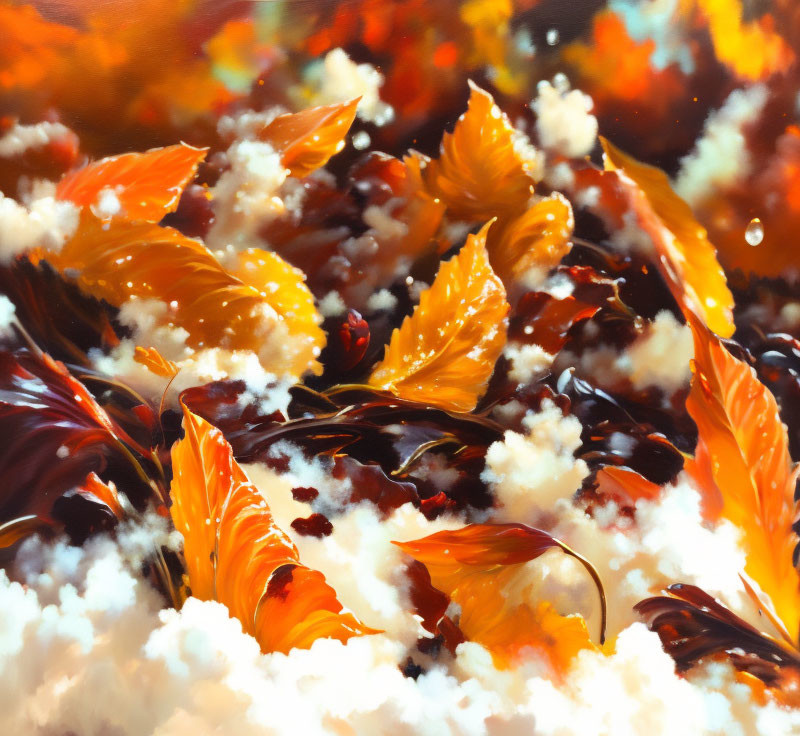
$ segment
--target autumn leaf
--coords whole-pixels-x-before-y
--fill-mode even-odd
[[[432,286],[421,294],[419,304],[399,329],[395,329],[382,361],[375,367],[369,379],[370,385],[389,391],[401,397],[456,411],[471,411],[484,391],[506,339],[508,305],[503,284],[490,267],[485,247],[488,224],[476,235],[470,235],[460,253],[441,266]]]
[[[0,549],[6,548],[46,527],[47,523],[38,516],[34,515],[28,515],[0,524]]]
[[[537,202],[520,215],[500,222],[490,230],[486,244],[492,268],[508,287],[533,268],[546,272],[557,265],[571,249],[570,239],[574,225],[572,209],[568,201],[560,194],[556,193]]]
[[[305,285],[303,274],[272,253],[252,249],[234,257],[231,269],[226,270],[200,241],[186,237],[176,230],[151,224],[114,221],[108,227],[89,213],[83,213],[77,233],[57,252],[37,252],[33,258],[45,259],[63,274],[77,275],[77,283],[84,292],[118,306],[132,298],[157,299],[172,307],[164,320],[188,331],[187,344],[194,348],[219,347],[231,350],[254,350],[270,372],[301,374],[308,370],[320,370],[316,359],[324,343],[324,335],[318,325],[321,320],[314,307],[312,295]]]
[[[457,625],[467,639],[478,642],[490,650],[498,666],[509,667],[525,647],[534,648],[542,654],[556,673],[563,675],[575,654],[582,649],[593,647],[582,616],[561,616],[546,600],[536,603],[529,601],[526,590],[515,593],[515,583],[522,579],[522,566],[553,548],[559,548],[580,561],[591,575],[600,592],[602,605],[601,644],[604,637],[605,621],[605,598],[597,574],[589,563],[568,547],[544,532],[521,524],[473,524],[458,530],[440,532],[418,540],[394,544],[426,567],[434,587],[448,596],[461,610]]]
[[[344,139],[355,118],[359,97],[347,102],[310,108],[296,113],[290,113],[278,116],[260,132],[259,137],[281,153],[281,163],[290,171],[292,176],[300,178],[325,165],[330,158],[344,147]]]
[[[532,193],[534,182],[532,175],[536,164],[518,143],[518,135],[507,118],[496,105],[491,95],[470,82],[470,96],[468,110],[459,119],[452,133],[444,135],[439,159],[430,162],[424,170],[425,182],[431,194],[444,202],[453,218],[476,222],[486,220],[503,213],[514,213],[524,209]]]
[[[100,201],[105,191],[119,202],[119,211],[112,214],[126,219],[158,222],[168,213],[175,211],[184,188],[193,177],[199,164],[205,157],[207,149],[199,149],[183,144],[137,153],[129,153],[105,158],[68,174],[59,182],[56,192],[58,198],[68,200],[82,207],[94,207],[96,214],[100,215],[103,209]]]
[[[239,619],[245,632],[255,637],[264,652],[287,652],[295,647],[308,648],[318,638],[334,638],[344,642],[353,636],[377,633],[360,622],[350,613],[344,613],[333,589],[326,583],[323,575],[302,565],[296,548],[286,534],[275,524],[267,503],[233,458],[231,448],[219,430],[184,407],[184,438],[172,446],[173,479],[170,491],[172,501],[171,514],[176,528],[184,536],[184,555],[191,594],[202,600],[216,600],[226,605],[233,616]]]
[[[762,19],[744,20],[745,11],[741,0],[698,0],[697,5],[703,15],[705,15],[717,59],[728,67],[738,76],[749,81],[765,80],[773,74],[787,71],[796,58],[792,49],[776,30],[770,16],[767,20]]]
[[[733,297],[728,287],[724,272],[717,260],[715,248],[708,239],[706,231],[695,219],[687,203],[673,192],[666,174],[659,169],[639,162],[621,151],[601,136],[607,170],[617,170],[627,189],[640,226],[650,237],[656,249],[656,263],[671,292],[684,312],[693,311],[715,332],[725,338],[730,337],[735,329],[732,312]]]
[[[102,472],[111,458],[124,465],[131,457],[120,441],[124,440],[131,447],[146,453],[115,424],[82,383],[72,376],[64,365],[47,355],[13,354],[2,351],[0,355],[0,434],[4,439],[0,452],[0,473],[4,479],[0,493],[0,523],[33,515],[41,527],[53,523],[52,508],[56,500],[84,484],[88,474]],[[36,523],[11,523],[5,531],[8,538],[34,528]],[[98,501],[109,506],[115,514],[113,506],[98,496]]]
[[[134,353],[134,360],[147,368],[153,373],[165,378],[171,378],[175,376],[179,370],[176,364],[172,361],[166,360],[155,347],[145,348],[137,346]]]
[[[632,504],[641,499],[653,501],[659,497],[662,488],[630,468],[609,465],[601,468],[596,474],[597,491],[602,494],[616,497],[627,503]]]
[[[83,483],[76,489],[76,493],[88,499],[107,507],[114,515],[118,519],[122,519],[124,515],[123,505],[117,490],[113,483],[108,484],[101,480],[97,474],[92,471],[87,477]]]
[[[730,354],[723,345],[691,312],[689,322],[694,334],[695,356],[693,363],[693,379],[686,407],[698,428],[699,444],[707,455],[704,471],[695,477],[712,477],[715,488],[704,490],[721,499],[721,514],[740,529],[746,556],[745,572],[767,594],[778,616],[796,643],[800,626],[800,579],[792,561],[798,538],[791,526],[798,517],[794,495],[797,473],[790,459],[786,429],[781,422],[775,398],[758,379],[753,369]]]
[[[666,589],[667,595],[646,598],[633,608],[659,636],[665,650],[675,661],[679,671],[688,670],[700,661],[724,652],[735,668],[758,678],[768,686],[776,688],[774,693],[780,700],[784,695],[797,700],[796,688],[782,688],[786,678],[797,678],[800,673],[800,655],[796,650],[758,630],[726,608],[715,599],[696,586],[684,584],[673,584]]]

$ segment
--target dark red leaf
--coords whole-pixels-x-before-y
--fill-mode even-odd
[[[457,645],[465,641],[465,637],[459,628],[445,613],[450,603],[450,598],[432,585],[431,578],[426,566],[420,562],[413,560],[407,567],[407,574],[409,582],[409,596],[415,611],[421,618],[423,627],[436,637],[441,637],[444,644],[451,654],[455,654]]]
[[[647,598],[634,607],[650,628],[658,634],[667,653],[675,659],[677,668],[682,671],[690,669],[702,659],[718,655],[726,655],[734,666],[757,677],[770,686],[778,684],[784,676],[784,667],[800,671],[800,653],[761,632],[723,606],[715,599],[696,586],[684,584],[673,584],[665,591],[670,595]]]
[[[0,519],[5,520],[27,514],[50,518],[53,504],[62,494],[81,485],[89,473],[102,471],[110,457],[119,457],[120,445],[115,428],[108,416],[82,384],[71,376],[63,365],[44,355],[41,359],[23,351],[17,355],[2,351],[0,357],[0,476],[5,479],[0,492]]]
[[[563,299],[557,299],[545,292],[528,292],[519,302],[509,328],[509,338],[522,343],[540,345],[547,353],[556,354],[567,341],[569,330],[577,323],[593,317],[600,308],[601,304],[590,304],[570,296]]]
[[[319,538],[331,535],[334,527],[327,517],[320,513],[314,513],[306,518],[298,518],[291,522],[292,528],[298,533],[304,536],[313,536]]]

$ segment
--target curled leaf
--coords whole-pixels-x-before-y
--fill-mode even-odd
[[[83,483],[89,473],[104,470],[109,459],[127,457],[119,437],[136,445],[114,425],[108,415],[83,385],[69,373],[64,365],[45,354],[38,356],[0,352],[0,434],[4,439],[0,453],[0,471],[4,480],[0,497],[0,521],[25,516],[34,516],[43,524],[52,522],[52,508],[55,501]],[[30,528],[30,524],[12,526],[17,530]]]
[[[296,113],[290,113],[278,116],[261,131],[259,137],[281,153],[281,163],[290,171],[292,176],[300,178],[325,165],[330,158],[344,147],[344,138],[353,122],[360,97],[347,102],[310,108]]]
[[[184,536],[184,555],[192,595],[203,600],[216,600],[226,605],[232,615],[240,620],[245,631],[256,638],[264,652],[287,652],[294,647],[307,648],[318,638],[334,638],[344,642],[353,636],[375,633],[349,613],[344,613],[333,589],[326,583],[323,575],[302,565],[296,548],[286,534],[275,524],[267,503],[233,458],[232,450],[220,431],[184,407],[184,438],[172,446],[172,459],[174,475],[170,491],[172,499],[171,513],[175,526]]]
[[[15,544],[19,541],[45,527],[46,523],[37,515],[28,515],[0,524],[0,549],[9,547]]]
[[[688,314],[694,337],[693,379],[686,406],[698,429],[700,451],[695,460],[703,463],[694,477],[712,479],[715,487],[702,489],[721,504],[721,514],[740,528],[747,557],[745,571],[767,595],[793,641],[797,641],[800,625],[800,577],[792,562],[794,548],[799,540],[792,527],[798,517],[794,497],[796,473],[789,455],[786,429],[781,421],[775,398],[759,380],[751,367],[731,355],[719,340],[694,315]]]
[[[103,193],[107,192],[112,204],[105,208],[112,214],[126,219],[158,222],[168,213],[175,211],[184,188],[193,177],[199,164],[205,157],[207,149],[197,149],[184,143],[141,153],[129,153],[105,158],[68,174],[59,182],[56,192],[59,199],[67,199],[82,207],[99,206],[98,215],[104,209],[102,201]]]
[[[701,589],[688,584],[673,584],[666,591],[668,595],[648,598],[637,604],[634,609],[645,621],[650,629],[658,634],[665,650],[674,659],[679,670],[688,670],[700,660],[718,654],[725,654],[736,668],[754,675],[770,686],[779,686],[787,671],[800,672],[800,654],[752,626],[729,610]]]
[[[172,361],[166,360],[155,347],[143,348],[137,345],[134,355],[134,360],[143,365],[154,374],[167,378],[172,378],[178,373],[178,366]]]
[[[518,280],[528,271],[535,269],[545,272],[558,265],[571,248],[570,238],[574,227],[574,221],[571,205],[561,194],[555,193],[531,206],[523,214],[498,223],[490,230],[487,240],[487,248],[493,269],[506,285]]]
[[[468,109],[459,119],[452,133],[443,135],[439,160],[430,161],[424,171],[425,182],[431,194],[445,203],[452,217],[469,221],[484,221],[502,213],[514,213],[523,210],[532,193],[536,162],[518,141],[519,135],[488,93],[470,81],[470,96]]]
[[[441,266],[432,286],[421,294],[420,301],[413,314],[405,319],[401,327],[394,330],[383,359],[374,369],[369,379],[370,385],[387,390],[401,397],[456,411],[471,411],[484,391],[506,340],[508,304],[503,284],[491,269],[485,247],[488,224],[476,235],[470,235],[465,245],[455,257]]]
[[[81,486],[76,489],[77,494],[106,506],[114,515],[118,519],[122,519],[124,515],[124,511],[120,497],[114,484],[112,483],[107,484],[99,478],[96,473],[91,472]]]
[[[82,290],[117,307],[133,297],[157,299],[171,307],[164,320],[188,331],[187,344],[194,348],[220,347],[232,350],[254,350],[270,372],[300,374],[310,369],[318,370],[317,358],[324,340],[312,297],[303,280],[303,274],[275,254],[253,249],[240,254],[230,271],[225,269],[202,243],[173,230],[152,224],[114,221],[107,227],[89,213],[84,213],[77,232],[59,252],[38,252],[37,258],[44,258],[59,271],[75,276]]]
[[[708,239],[706,231],[695,219],[687,203],[675,194],[665,173],[658,168],[641,163],[621,151],[602,137],[606,169],[618,171],[627,189],[640,226],[650,237],[656,250],[656,263],[676,300],[685,313],[692,310],[715,332],[725,338],[732,336],[735,328],[732,315],[733,297],[727,285],[725,274],[716,257],[716,251]]]
[[[514,582],[520,579],[521,565],[537,558],[550,549],[559,548],[582,563],[592,577],[600,592],[602,607],[601,643],[605,633],[605,597],[597,573],[589,563],[568,547],[545,532],[519,524],[473,524],[458,530],[440,532],[418,540],[394,544],[426,567],[432,585],[461,607],[461,614],[457,623],[466,638],[482,644],[490,650],[498,663],[505,666],[515,659],[523,648],[532,647],[541,651],[556,672],[563,673],[578,650],[592,646],[583,620],[580,616],[561,617],[548,602],[531,603],[525,592],[512,594]]]

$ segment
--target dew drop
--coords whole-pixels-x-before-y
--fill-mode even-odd
[[[745,241],[751,246],[757,246],[762,242],[764,235],[764,230],[763,225],[760,219],[756,217],[749,222],[745,231]]]

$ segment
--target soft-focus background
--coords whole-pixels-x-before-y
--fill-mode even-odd
[[[800,133],[798,117],[800,6],[795,0],[463,0],[175,0],[43,0],[29,4],[10,2],[0,5],[0,126],[58,118],[80,137],[80,156],[96,156],[184,141],[198,145],[217,145],[216,121],[220,113],[282,104],[292,110],[310,103],[324,54],[341,46],[355,62],[370,62],[386,77],[380,95],[394,110],[393,120],[381,126],[360,119],[356,124],[370,135],[373,148],[400,155],[411,145],[428,154],[436,151],[443,126],[451,125],[466,105],[468,78],[489,89],[512,119],[530,123],[537,84],[563,72],[571,84],[592,97],[601,133],[635,156],[665,168],[710,231],[726,268],[770,276],[796,273],[798,262],[793,234],[800,224]],[[17,161],[0,171],[0,189],[11,194],[27,162]],[[763,221],[765,236],[757,250],[746,243],[743,231],[754,216]],[[73,164],[70,151],[45,152],[50,168]],[[344,172],[360,152],[351,147],[334,161],[334,169]]]

